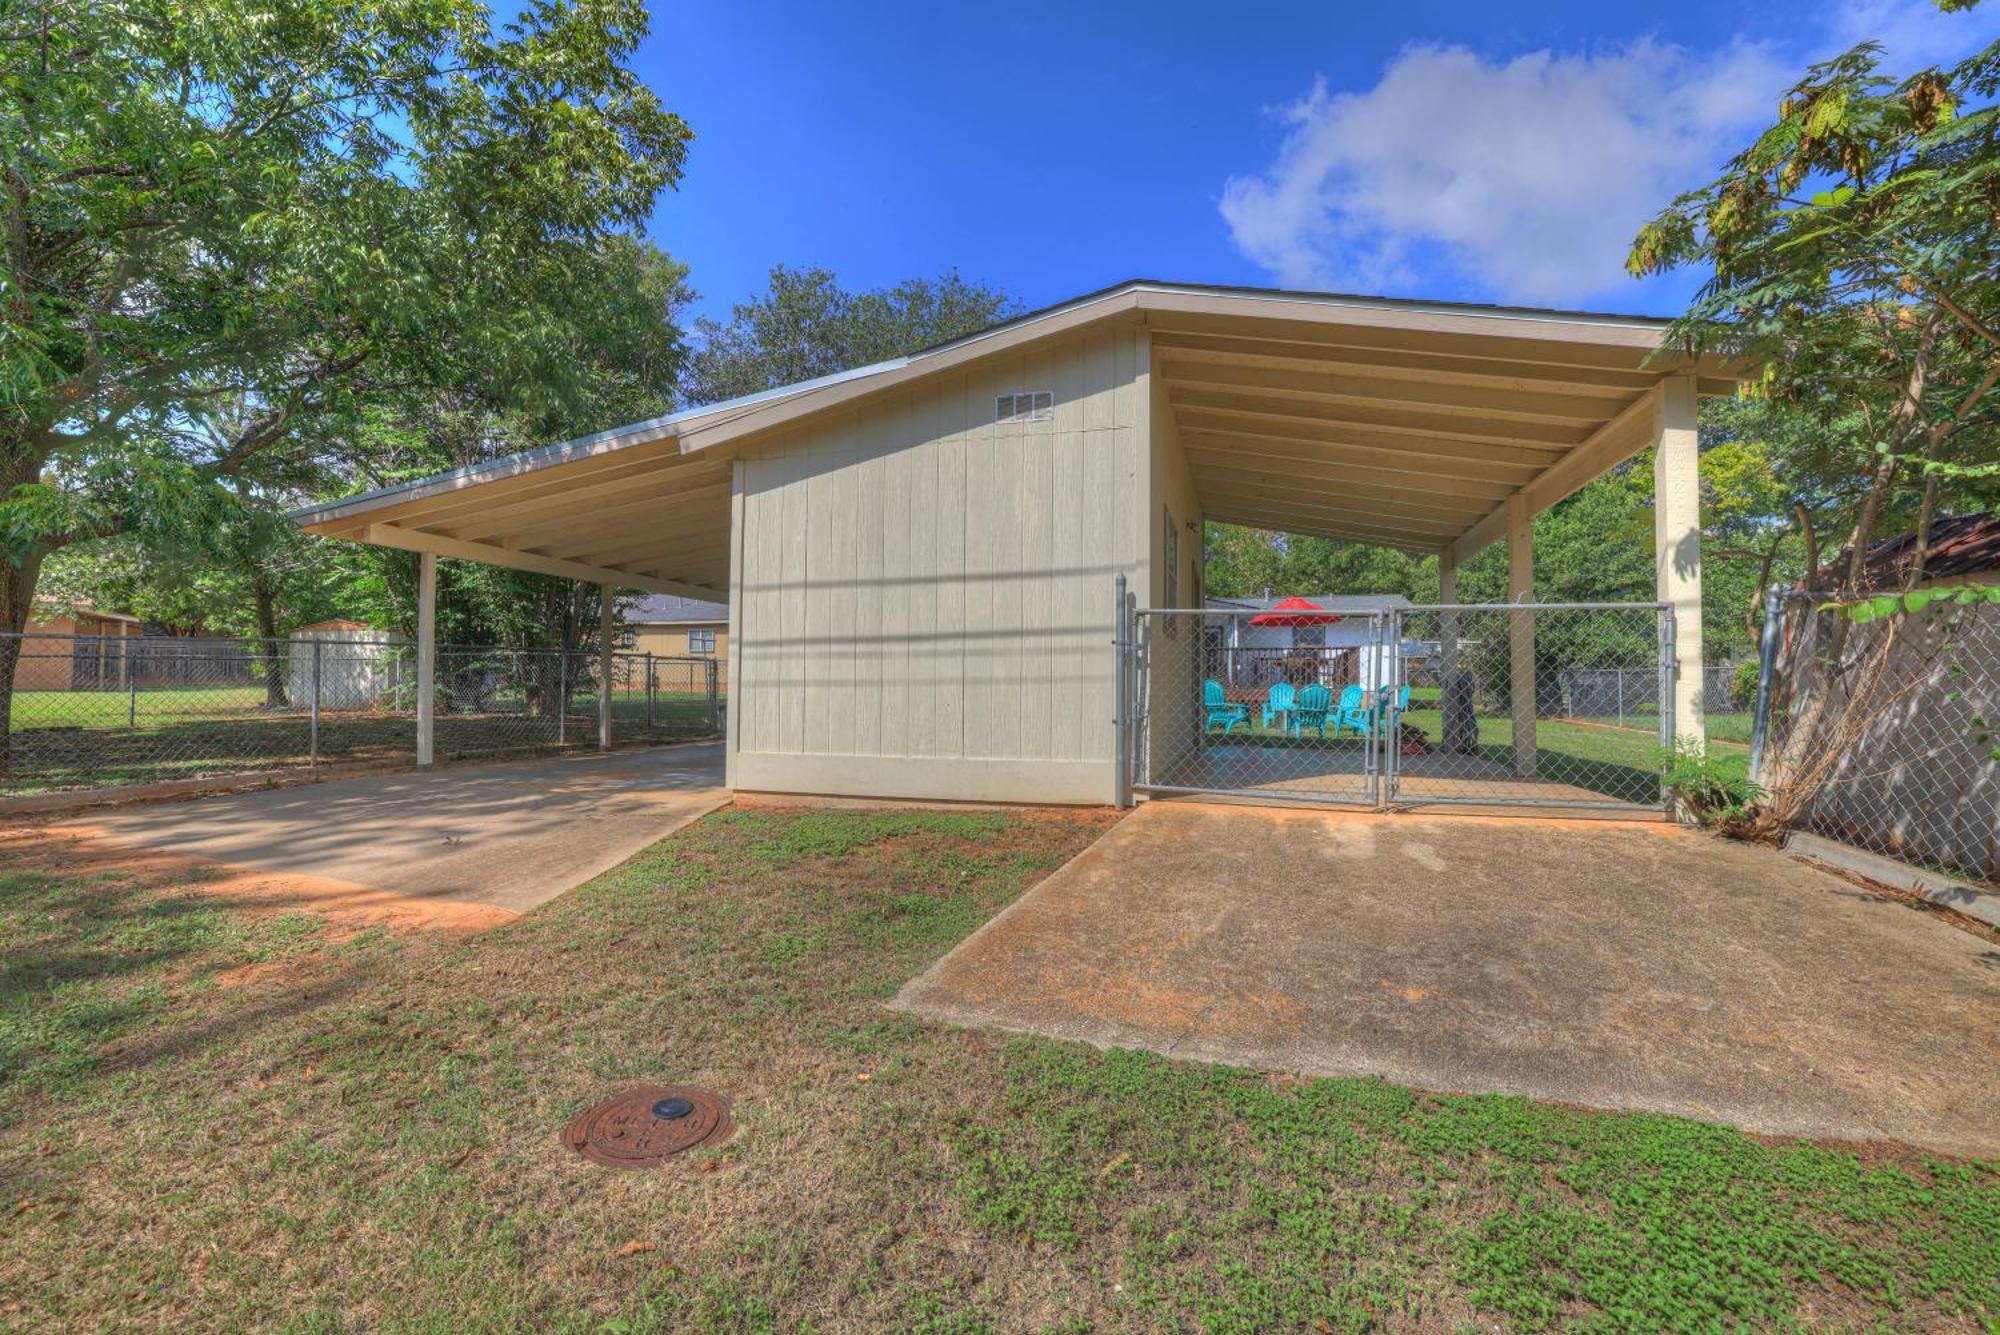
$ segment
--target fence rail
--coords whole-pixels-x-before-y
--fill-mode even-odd
[[[348,638],[261,640],[83,636],[31,633],[0,636],[0,669],[11,668],[10,726],[0,758],[0,793],[82,789],[352,761],[414,760],[418,678],[415,646],[397,641]],[[438,759],[596,747],[604,661],[598,651],[439,645],[437,653],[433,736]],[[667,741],[720,735],[725,705],[721,666],[715,658],[617,652],[612,659],[609,686],[613,742]]]

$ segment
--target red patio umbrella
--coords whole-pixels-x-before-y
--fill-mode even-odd
[[[1333,624],[1343,619],[1342,614],[1330,612],[1303,598],[1294,596],[1281,601],[1268,610],[1250,617],[1250,625],[1257,626],[1301,627]]]

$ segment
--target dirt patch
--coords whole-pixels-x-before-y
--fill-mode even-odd
[[[517,919],[518,912],[493,906],[408,896],[325,877],[257,871],[175,854],[128,848],[108,843],[93,829],[71,826],[55,832],[37,823],[0,828],[0,856],[12,870],[66,877],[112,875],[154,883],[178,882],[202,893],[228,899],[233,910],[253,914],[305,913],[324,920],[333,939],[375,928],[459,935],[477,934]]]

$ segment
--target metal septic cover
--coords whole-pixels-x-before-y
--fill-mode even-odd
[[[726,1138],[733,1129],[730,1101],[719,1094],[691,1087],[646,1085],[631,1088],[589,1108],[572,1120],[562,1132],[563,1143],[588,1159],[607,1166],[640,1169],[654,1167],[691,1148]]]

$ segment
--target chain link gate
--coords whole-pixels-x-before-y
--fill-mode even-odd
[[[1447,804],[1663,810],[1662,751],[1673,741],[1672,610],[1662,603],[1409,606],[1336,616],[1211,609],[1138,609],[1126,603],[1119,635],[1122,756],[1136,791],[1403,808]],[[1617,706],[1604,708],[1602,681],[1647,682],[1649,688],[1623,685]]]

